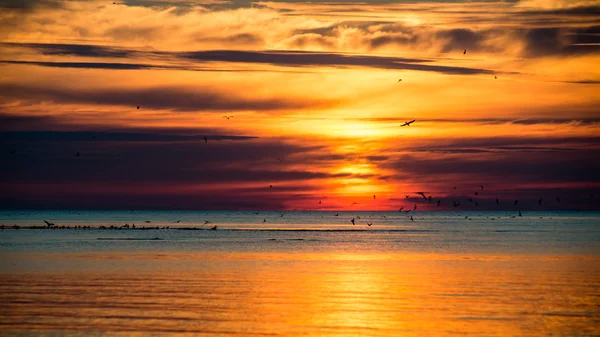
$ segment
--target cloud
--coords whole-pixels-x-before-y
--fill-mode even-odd
[[[85,89],[50,87],[38,87],[15,84],[0,84],[0,96],[40,102],[49,101],[60,103],[77,103],[88,104],[134,106],[140,105],[144,108],[157,109],[170,109],[176,111],[223,110],[227,111],[236,110],[261,110],[265,111],[272,110],[297,109],[309,107],[322,106],[333,103],[295,98],[266,98],[234,96],[230,93],[222,93],[206,88],[174,87],[130,88],[120,88],[116,87],[91,89]]]

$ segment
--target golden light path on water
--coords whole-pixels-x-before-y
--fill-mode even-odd
[[[313,254],[291,253],[208,253],[170,254],[136,253],[126,254],[101,253],[81,254],[25,254],[18,256],[3,255],[3,265],[11,261],[13,273],[0,275],[0,300],[3,304],[1,326],[4,335],[16,335],[23,331],[41,335],[87,336],[96,334],[122,336],[268,335],[285,336],[452,336],[458,333],[476,336],[590,336],[599,334],[600,263],[597,256],[573,255],[488,255],[393,253],[325,253]]]

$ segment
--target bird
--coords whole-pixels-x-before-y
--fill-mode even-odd
[[[413,210],[416,210],[417,209],[417,205],[415,204],[413,208]]]
[[[235,117],[233,116],[223,116],[223,118],[226,118],[228,120],[231,118]]]
[[[497,76],[494,76],[494,79],[497,79]]]
[[[479,192],[474,192],[475,196],[478,196]]]
[[[11,151],[10,152],[11,155],[16,153],[16,150],[13,150]]]
[[[518,213],[519,217],[522,217],[521,211],[519,209]]]
[[[318,204],[322,204],[322,202],[323,201],[319,200]]]
[[[358,202],[354,202],[350,205],[354,205],[359,203]]]
[[[441,200],[438,200],[437,203],[438,208],[439,207],[441,202]]]
[[[205,142],[206,144],[208,140],[207,137],[202,138],[206,141]]]
[[[264,218],[263,221],[263,223],[266,223],[266,218]]]
[[[254,213],[254,214],[258,215],[260,212],[260,210]]]
[[[453,201],[454,208],[455,207],[461,206],[460,205],[460,203],[458,203],[455,201]]]
[[[53,226],[56,224],[46,221],[45,219],[44,221],[47,225],[49,227]]]
[[[284,216],[284,213],[283,213],[279,216],[282,217]]]
[[[479,205],[477,201],[475,201],[475,206],[479,206]]]
[[[204,225],[212,223],[211,221],[206,221],[205,220]]]
[[[376,195],[373,195],[373,199],[376,199]]]
[[[404,195],[406,196],[404,197],[408,199],[409,197],[409,195]]]
[[[518,204],[518,200],[515,200],[513,205],[517,205]]]
[[[401,213],[404,208],[404,206],[403,206],[399,209],[399,213],[400,211]]]
[[[425,192],[416,192],[416,194],[421,195],[426,201],[427,199],[427,198],[424,193]]]
[[[146,220],[145,223],[150,223],[152,221]]]
[[[500,199],[496,198],[496,204],[500,205],[499,204],[499,200]]]
[[[557,202],[560,203],[560,198],[558,197],[556,197]]]
[[[417,120],[413,120],[411,121],[405,122],[405,123],[400,126],[409,126]]]
[[[410,220],[413,221],[414,221],[413,216],[410,216]]]
[[[410,209],[404,212],[407,214],[412,211]]]
[[[336,213],[335,216],[339,216],[339,213]]]
[[[75,157],[80,157],[80,152],[77,152],[75,155]]]
[[[210,230],[217,230],[217,226],[215,225],[214,227],[210,228]]]
[[[141,106],[137,105],[137,109],[140,109],[140,107]]]
[[[463,54],[464,55],[466,55],[466,49],[464,49]]]
[[[398,82],[401,82],[402,80],[403,79],[399,79]]]
[[[452,188],[456,190],[458,188],[455,186],[456,187]]]
[[[372,223],[367,223],[367,224],[369,227],[372,226]]]
[[[540,198],[538,202],[538,206],[541,206],[543,199],[544,198]]]
[[[181,220],[177,220],[177,221],[174,222],[176,223],[180,223]]]
[[[482,192],[484,188],[482,185],[481,185],[480,186]]]
[[[471,197],[470,199],[469,197],[468,202],[473,203],[473,199]]]
[[[352,224],[355,225],[355,219],[353,219],[355,218],[351,219]]]
[[[272,188],[273,186],[274,185],[269,185],[269,188]]]

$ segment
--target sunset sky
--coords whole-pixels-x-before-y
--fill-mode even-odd
[[[2,1],[0,14],[0,208],[165,209],[236,209],[395,210],[418,203],[423,210],[453,209],[452,201],[460,201],[463,209],[512,209],[516,198],[520,209],[600,209],[600,1],[577,0],[485,1],[330,1],[326,2],[219,0],[181,1],[20,1]],[[418,190],[433,196],[430,204],[414,193]],[[477,200],[479,207],[467,201],[468,197]],[[411,126],[400,126],[409,120],[416,120]]]

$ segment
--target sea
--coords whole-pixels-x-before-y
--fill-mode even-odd
[[[559,336],[600,336],[600,212],[528,212],[468,211],[456,212],[302,211],[41,211],[1,210],[0,221],[0,336]]]

